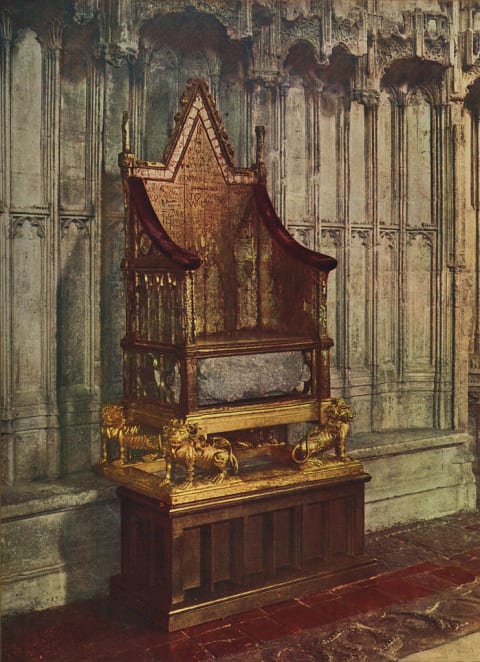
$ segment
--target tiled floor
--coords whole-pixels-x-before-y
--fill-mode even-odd
[[[380,574],[370,579],[204,624],[169,634],[159,632],[138,616],[124,610],[107,598],[87,601],[45,611],[4,619],[2,662],[20,662],[30,660],[107,662],[147,662],[159,661],[194,662],[198,660],[287,661],[373,661],[394,660],[480,631],[480,515],[476,513],[397,529],[370,535],[367,540],[368,553],[379,560]]]

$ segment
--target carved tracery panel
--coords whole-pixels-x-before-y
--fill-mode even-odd
[[[426,97],[419,89],[409,95],[405,112],[407,148],[407,195],[408,225],[412,227],[420,227],[432,224],[432,156],[433,152],[432,135],[432,111],[430,103]]]
[[[399,287],[399,236],[397,231],[391,230],[385,230],[380,232],[378,249],[377,253],[378,275],[376,281],[376,330],[375,334],[378,369],[377,380],[381,383],[397,378],[398,370],[399,349],[398,345]]]
[[[170,49],[162,48],[155,50],[146,47],[143,52],[143,56],[138,66],[142,73],[142,81],[143,111],[140,115],[143,131],[143,150],[144,158],[152,160],[162,151],[168,139],[168,127],[172,125],[178,97],[178,58]]]
[[[88,373],[90,353],[89,304],[91,285],[89,272],[91,220],[85,217],[64,217],[62,221],[60,263],[59,301],[61,305],[62,318],[58,336],[60,364],[59,379],[64,389],[75,389],[77,395],[87,392],[91,377]],[[63,397],[68,394],[63,390]]]
[[[396,224],[397,220],[397,215],[394,208],[393,187],[393,181],[394,173],[392,169],[394,165],[395,145],[392,135],[393,127],[392,123],[394,110],[393,106],[393,102],[390,96],[385,92],[381,94],[377,114],[378,119],[377,130],[377,138],[379,147],[377,151],[377,179],[376,198],[378,219],[381,226],[390,226]]]
[[[90,158],[93,147],[89,140],[91,134],[93,118],[91,114],[92,92],[92,62],[90,53],[88,49],[82,48],[75,38],[79,33],[68,34],[62,56],[62,119],[60,127],[60,164],[62,175],[60,179],[60,196],[62,208],[67,209],[71,208],[78,210],[87,208],[91,194],[90,185],[91,177],[90,168],[92,164]]]
[[[14,217],[10,234],[12,241],[12,294],[16,302],[12,315],[13,357],[15,368],[13,376],[13,392],[17,399],[17,404],[38,404],[44,400],[45,375],[45,345],[46,341],[44,307],[46,282],[45,259],[47,254],[46,237],[46,217],[25,217]]]
[[[350,366],[361,372],[367,371],[369,374],[371,367],[371,328],[370,323],[372,306],[371,277],[371,265],[370,261],[371,251],[371,232],[367,230],[353,230],[351,237],[350,281],[349,293],[350,311],[348,326],[348,332],[350,355]]]
[[[365,138],[366,130],[364,112],[364,106],[353,101],[350,106],[349,121],[350,132],[349,139],[350,188],[349,211],[349,215],[352,223],[357,224],[363,224],[372,220],[366,218],[366,170],[367,166],[365,148]]]
[[[44,171],[42,157],[42,65],[41,48],[32,30],[26,30],[21,32],[14,45],[12,56],[12,98],[11,129],[12,151],[12,201],[18,208],[45,204],[44,182],[42,176]]]
[[[338,183],[338,171],[337,125],[339,126],[343,114],[341,100],[335,95],[325,92],[321,92],[319,108],[319,143],[320,157],[319,198],[318,203],[319,215],[323,222],[334,222],[337,217],[337,201],[339,196]]]
[[[407,334],[405,348],[405,366],[407,370],[414,372],[433,368],[434,348],[433,344],[434,336],[434,275],[433,271],[434,255],[433,234],[421,232],[409,232],[407,236],[406,250],[407,256],[406,289],[405,297],[407,302],[406,311],[406,328]]]

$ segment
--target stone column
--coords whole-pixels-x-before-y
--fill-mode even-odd
[[[269,192],[276,210],[280,218],[284,218],[283,214],[285,208],[282,202],[284,194],[285,163],[284,165],[285,149],[285,100],[282,94],[282,88],[278,81],[278,77],[260,73],[256,77],[248,80],[246,88],[247,97],[244,110],[246,143],[245,151],[248,156],[248,162],[252,163],[255,153],[255,126],[265,126],[265,160]]]
[[[376,293],[376,288],[379,283],[378,262],[378,249],[380,237],[380,230],[378,218],[378,210],[377,149],[378,106],[380,95],[376,90],[356,90],[353,95],[353,99],[364,106],[365,138],[365,201],[366,205],[365,214],[367,224],[372,230],[371,245],[373,254],[370,262],[371,268],[371,276],[370,285],[372,293]],[[367,309],[369,317],[368,323],[371,346],[367,349],[372,369],[370,375],[372,397],[375,397],[378,379],[377,342],[377,335],[379,331],[377,323],[377,308],[378,302],[374,297]]]
[[[120,270],[120,264],[124,254],[124,200],[118,163],[118,154],[121,148],[121,132],[123,111],[133,108],[132,71],[138,52],[139,25],[134,19],[134,9],[131,0],[126,0],[107,16],[100,35],[100,46],[105,62],[105,75],[102,192],[102,280],[101,289],[102,311],[101,324],[103,333],[101,353],[103,400],[118,400],[122,393],[122,377],[121,373],[122,357],[120,342],[125,330],[125,298],[123,277]],[[138,138],[138,127],[134,135]]]
[[[350,161],[349,157],[350,123],[349,111],[350,99],[342,98],[342,109],[337,109],[336,118],[336,142],[337,210],[337,223],[344,228],[343,256],[339,256],[339,262],[343,265],[342,274],[337,266],[337,277],[344,285],[344,290],[338,293],[341,298],[341,304],[342,312],[340,318],[341,330],[339,340],[339,352],[342,383],[344,397],[351,398],[350,385],[350,342],[348,328],[351,310],[349,295],[351,248],[350,194]]]
[[[87,297],[89,302],[86,319],[78,321],[85,341],[77,350],[81,354],[85,367],[81,386],[72,384],[71,390],[67,389],[66,418],[70,426],[69,434],[63,434],[62,443],[70,444],[68,451],[62,450],[63,470],[69,472],[85,468],[98,461],[100,442],[98,432],[98,423],[100,403],[100,341],[101,337],[100,318],[101,256],[101,215],[102,205],[101,182],[101,172],[103,157],[103,145],[102,141],[104,117],[104,60],[92,53],[89,72],[90,80],[88,106],[86,121],[89,161],[86,166],[85,175],[92,184],[87,189],[85,208],[88,214],[85,218],[86,231],[88,235],[87,253],[80,285],[77,289]],[[72,218],[66,217],[62,222],[62,234]],[[74,310],[69,310],[72,320],[79,319]]]
[[[314,232],[314,244],[313,248],[316,250],[321,250],[321,229],[319,204],[320,192],[319,180],[320,176],[320,145],[321,141],[320,128],[320,89],[316,86],[312,91],[312,142],[311,167],[311,195],[312,199],[311,210],[315,225]]]
[[[57,313],[58,317],[57,350],[57,395],[59,414],[61,449],[61,475],[89,469],[99,456],[99,436],[98,431],[100,359],[99,352],[100,324],[99,286],[101,270],[99,222],[101,194],[99,177],[102,159],[103,107],[103,73],[102,62],[98,60],[94,38],[87,31],[88,37],[79,45],[71,33],[66,31],[61,58],[62,78],[61,101],[62,105],[60,154],[61,164],[58,220],[59,226]],[[73,172],[77,181],[73,184]]]
[[[399,254],[398,258],[399,268],[399,289],[400,295],[398,305],[399,323],[398,327],[399,335],[398,343],[399,353],[397,366],[398,372],[398,379],[401,383],[405,378],[406,311],[406,299],[401,293],[406,292],[407,284],[406,279],[407,275],[406,244],[407,206],[407,143],[405,115],[405,95],[397,90],[394,120],[393,141],[395,151],[394,156],[394,176],[398,192],[397,197],[397,205],[399,240]]]
[[[474,238],[476,250],[474,263],[475,275],[475,300],[474,309],[475,313],[474,324],[474,341],[472,351],[476,359],[476,368],[480,370],[480,256],[477,248],[480,244],[480,193],[479,189],[480,183],[479,171],[480,167],[480,118],[479,114],[480,110],[476,110],[473,114],[472,121],[472,160],[470,166],[471,171],[470,176],[472,180],[472,185],[474,193],[472,204],[475,210],[475,233]]]
[[[305,216],[310,223],[314,217],[318,195],[318,182],[319,146],[318,113],[318,102],[319,90],[315,86],[309,89],[305,87],[305,94],[306,128],[305,134],[306,142],[305,146],[306,168],[306,187]],[[312,243],[308,247],[313,248]]]
[[[270,117],[270,121],[266,127],[266,144],[268,157],[267,173],[270,193],[275,207],[281,219],[285,220],[284,173],[286,168],[282,164],[282,160],[285,156],[284,148],[285,144],[284,102],[281,98],[281,85],[276,77],[272,79],[267,79],[264,83],[269,92],[271,108]]]
[[[12,380],[11,323],[10,312],[11,308],[10,247],[9,233],[11,194],[10,186],[11,160],[10,126],[11,108],[11,56],[12,22],[9,16],[4,13],[0,15],[0,176],[0,302],[0,366],[0,419],[2,443],[2,480],[8,484],[14,482],[15,472],[14,466],[13,443]]]
[[[276,201],[278,214],[281,219],[285,219],[286,203],[286,180],[287,174],[286,159],[287,155],[286,138],[286,99],[289,87],[285,81],[279,84],[279,172],[279,187],[278,196]]]
[[[148,70],[151,64],[153,54],[151,47],[143,47],[140,57],[136,61],[137,72],[136,83],[137,88],[136,95],[136,102],[138,107],[132,118],[133,129],[134,133],[133,142],[134,147],[131,151],[142,158],[146,158],[144,151],[145,151],[146,120],[146,108],[148,80]]]
[[[473,274],[467,269],[466,254],[466,242],[470,240],[466,235],[465,228],[466,212],[465,169],[466,162],[464,126],[466,110],[463,105],[463,100],[451,104],[452,167],[451,171],[453,208],[451,211],[454,230],[453,240],[454,258],[448,265],[452,275],[453,305],[453,360],[452,371],[454,396],[452,417],[454,429],[465,430],[468,424],[468,374],[470,341],[473,335],[473,312],[474,308],[473,291]]]
[[[434,116],[432,142],[435,154],[434,173],[433,205],[438,227],[437,251],[437,272],[434,276],[437,295],[437,304],[434,317],[436,336],[435,390],[434,397],[434,426],[442,429],[457,427],[452,409],[456,406],[451,397],[453,372],[453,365],[458,348],[453,336],[457,323],[456,319],[457,295],[455,291],[456,252],[455,239],[457,222],[464,227],[464,219],[458,217],[454,210],[458,201],[454,200],[455,179],[454,170],[456,161],[460,154],[455,155],[454,136],[458,131],[451,125],[451,105],[447,103],[438,103],[434,108]],[[458,401],[458,394],[453,386],[454,401]],[[465,268],[465,261],[463,256],[461,269]]]
[[[254,104],[255,90],[258,83],[253,79],[247,79],[245,87],[245,124],[244,129],[245,141],[245,151],[247,158],[247,162],[250,163],[253,157],[254,135],[255,137],[254,130],[255,123],[254,110],[253,106]]]
[[[60,164],[60,126],[61,80],[60,66],[63,26],[60,21],[54,20],[45,26],[43,37],[44,45],[44,77],[45,141],[44,150],[46,166],[46,192],[50,207],[50,216],[46,231],[46,236],[49,253],[46,269],[46,306],[48,311],[47,320],[47,341],[45,347],[47,422],[47,476],[52,479],[60,475],[60,447],[57,396],[57,325],[59,321],[57,317],[57,301],[59,282],[59,252],[60,224],[58,204],[59,196]]]

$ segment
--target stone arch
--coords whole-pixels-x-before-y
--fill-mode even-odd
[[[478,116],[480,113],[480,77],[478,77],[468,86],[468,90],[465,99],[464,104],[466,109],[472,113]]]
[[[420,85],[415,87],[409,88],[405,96],[405,101],[406,105],[411,105],[417,103],[422,99],[432,107],[435,103],[436,99],[434,94],[428,86],[424,85]]]
[[[212,74],[212,62],[219,57],[221,61],[220,66],[221,70],[233,58],[241,60],[246,68],[248,60],[248,55],[245,41],[231,39],[225,27],[216,16],[202,13],[191,8],[188,8],[181,12],[158,15],[143,24],[140,37],[140,43],[154,51],[161,47],[170,49],[178,59],[180,68],[192,58],[196,60],[203,59],[205,63],[205,75]],[[185,71],[180,86],[193,75],[191,71]]]
[[[322,82],[322,87],[335,94],[344,93],[351,90],[353,84],[357,59],[346,46],[341,44],[335,46],[326,63],[321,63],[317,69],[317,76]]]
[[[428,61],[415,57],[406,57],[395,60],[385,69],[381,78],[380,85],[382,89],[400,90],[407,95],[411,90],[420,88],[424,90],[429,97],[432,103],[437,102],[440,98],[442,86],[446,69],[442,64],[436,62]]]
[[[284,51],[283,64],[283,69],[290,77],[300,79],[307,86],[317,79],[316,73],[319,63],[319,59],[318,52],[310,41],[302,39],[297,41],[292,44]]]
[[[312,42],[306,39],[300,39],[287,45],[282,54],[283,66],[284,71],[290,73],[303,79],[305,83],[311,82],[312,78],[315,78],[315,73],[320,61],[319,53]]]
[[[306,87],[316,87],[336,93],[350,89],[353,82],[357,58],[349,50],[345,45],[335,45],[327,61],[321,59],[315,46],[305,38],[292,43],[286,52],[283,62],[283,70],[287,73],[295,76],[301,79]]]
[[[245,40],[231,39],[224,24],[214,15],[188,8],[183,11],[157,14],[142,24],[140,39],[141,49],[148,53],[148,60],[140,65],[144,68],[144,113],[157,113],[151,122],[146,122],[143,140],[146,146],[145,157],[150,160],[159,160],[166,144],[169,131],[173,125],[179,96],[190,78],[204,78],[208,82],[210,90],[224,119],[226,129],[233,142],[241,149],[245,139],[245,119],[240,98],[245,81],[250,59],[249,47]],[[155,75],[148,75],[153,65],[157,68]]]
[[[230,11],[228,6],[222,7],[220,4],[203,0],[200,7],[187,6],[186,8],[178,5],[184,4],[171,0],[163,0],[163,3],[153,3],[144,9],[143,14],[142,29],[147,24],[157,19],[161,20],[168,16],[179,16],[181,20],[184,15],[196,16],[201,19],[202,17],[208,19],[213,18],[225,31],[229,38],[236,39],[242,36],[242,31],[237,24],[235,11]]]

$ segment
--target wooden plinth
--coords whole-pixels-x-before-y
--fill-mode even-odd
[[[171,631],[363,578],[375,574],[376,562],[364,556],[364,485],[371,477],[363,474],[249,493],[174,506],[124,487],[119,487],[117,493],[121,500],[122,535],[121,574],[111,578],[111,595],[120,602],[150,618],[163,629]]]

